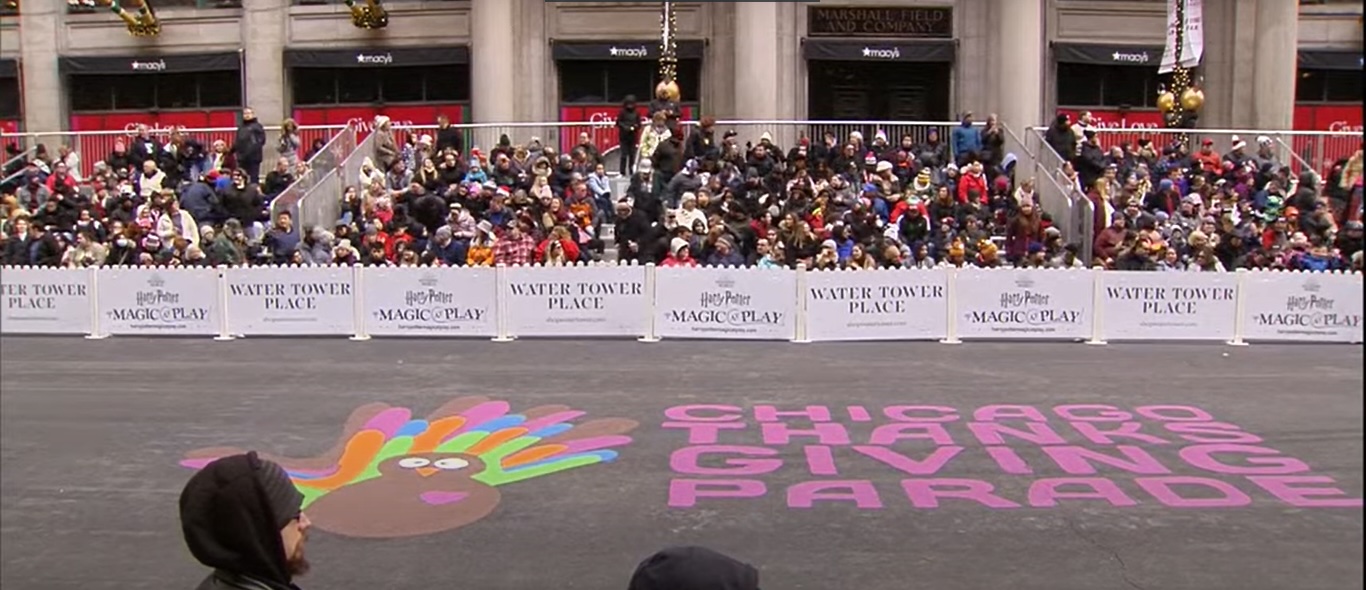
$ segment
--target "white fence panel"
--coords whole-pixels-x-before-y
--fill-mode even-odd
[[[241,267],[225,269],[227,321],[229,333],[237,335],[349,335],[354,333],[352,270],[348,267],[317,266],[309,267]]]
[[[6,267],[0,270],[0,295],[3,299],[3,312],[0,316],[0,333],[13,334],[86,334],[91,331],[90,280],[93,271],[85,269],[66,269],[39,267]]]
[[[98,311],[103,331],[109,334],[152,335],[210,335],[218,333],[220,308],[217,270],[205,268],[160,268],[108,267],[98,270]]]
[[[1107,340],[1227,340],[1234,337],[1238,282],[1236,273],[1190,272],[1134,272],[1115,271],[1099,273],[1103,294],[1101,300],[1102,330]]]
[[[1018,339],[1082,339],[1090,336],[1094,317],[1093,272],[1085,270],[984,269],[966,268],[958,270],[956,290],[957,335],[961,338]]]
[[[881,269],[850,271],[817,271],[807,273],[804,293],[807,323],[806,336],[813,341],[869,340],[904,340],[943,339],[947,332],[947,273],[942,269]]]
[[[1363,338],[1363,283],[1361,274],[1281,272],[1250,272],[1245,277],[1244,338],[1251,340],[1285,340],[1327,342],[1361,342]]]
[[[548,336],[640,336],[646,332],[649,319],[649,304],[645,289],[645,266],[592,266],[533,267],[521,266],[506,268],[506,287],[500,295],[506,298],[507,324],[511,337]]]
[[[366,333],[375,336],[494,336],[496,332],[496,284],[495,269],[479,267],[368,267],[361,272],[363,311]]]
[[[787,340],[795,337],[797,300],[795,272],[788,270],[748,268],[656,268],[656,331],[660,337],[719,339]]]

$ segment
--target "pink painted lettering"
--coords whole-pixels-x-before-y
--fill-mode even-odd
[[[1263,476],[1249,475],[1248,479],[1287,504],[1298,507],[1363,507],[1363,499],[1346,497],[1346,493],[1335,487],[1307,487],[1298,484],[1319,484],[1328,485],[1336,483],[1330,476],[1290,476],[1268,475]]]
[[[831,422],[831,411],[825,406],[814,405],[808,406],[803,410],[787,411],[779,411],[774,405],[758,405],[754,407],[754,418],[761,422],[779,422],[786,418],[803,418],[815,422]]]
[[[1142,423],[1130,421],[1117,424],[1116,428],[1103,430],[1093,422],[1069,422],[1073,429],[1092,442],[1099,444],[1110,445],[1116,444],[1113,439],[1117,437],[1128,439],[1137,442],[1158,445],[1169,444],[1169,441],[1153,435],[1141,433]]]
[[[1202,409],[1190,406],[1174,405],[1151,405],[1138,407],[1134,410],[1139,414],[1150,419],[1162,421],[1209,422],[1214,421],[1214,417]]]
[[[790,487],[787,492],[787,503],[790,508],[811,508],[816,501],[834,501],[845,502],[852,501],[859,509],[881,509],[883,505],[873,483],[867,480],[849,480],[847,481],[819,481],[801,482]]]
[[[986,451],[989,455],[1006,474],[1017,475],[1032,474],[1033,470],[1029,466],[1019,455],[1014,449],[1004,446],[987,446]]]
[[[980,422],[993,422],[1001,420],[1027,420],[1037,422],[1047,422],[1047,417],[1035,407],[1023,405],[991,405],[981,407],[974,412],[974,420]]]
[[[1252,475],[1281,475],[1308,472],[1311,468],[1300,460],[1282,455],[1278,450],[1257,446],[1233,444],[1203,444],[1184,447],[1179,451],[1180,457],[1189,465],[1214,473]],[[1232,464],[1221,461],[1215,454],[1229,454],[1245,456],[1245,465]]]
[[[1124,422],[1132,419],[1132,414],[1109,405],[1089,404],[1071,404],[1057,406],[1053,409],[1054,413],[1066,420],[1076,422]]]
[[[1088,475],[1098,473],[1094,464],[1101,464],[1131,473],[1146,475],[1168,475],[1170,471],[1142,448],[1128,445],[1118,445],[1113,448],[1124,457],[1116,457],[1101,451],[1077,446],[1057,446],[1043,447],[1043,451],[1067,473],[1077,475]]]
[[[742,430],[746,428],[745,424],[741,422],[718,423],[714,422],[664,422],[661,427],[669,429],[688,429],[688,444],[714,444],[718,442],[720,430]]]
[[[740,407],[725,405],[696,404],[671,407],[666,410],[665,414],[670,420],[686,422],[730,422],[744,419]]]
[[[994,486],[986,481],[970,479],[937,478],[939,479],[904,479],[901,483],[904,493],[915,508],[939,508],[941,498],[970,500],[990,508],[1002,509],[1019,508],[1018,504],[994,494]]]
[[[1255,444],[1263,442],[1262,438],[1254,434],[1244,431],[1238,426],[1234,424],[1218,422],[1200,423],[1176,422],[1163,424],[1167,430],[1176,433],[1181,433],[1180,438],[1190,442],[1201,443],[1220,443]]]
[[[804,453],[810,474],[814,476],[838,476],[838,471],[835,464],[831,447],[827,446],[813,445],[804,446]]]
[[[943,406],[931,406],[899,405],[884,408],[883,413],[887,418],[902,422],[950,422],[959,420],[959,416],[955,408]]]
[[[794,436],[809,437],[815,437],[820,444],[835,445],[846,445],[850,443],[848,432],[842,424],[831,422],[820,422],[813,424],[810,429],[794,428],[782,422],[766,422],[761,425],[764,443],[768,445],[781,445],[788,444]]]
[[[676,473],[692,475],[758,475],[775,472],[783,466],[783,460],[775,458],[754,458],[748,459],[742,457],[773,457],[779,454],[777,450],[763,447],[711,445],[712,446],[694,446],[681,448],[673,452],[670,459],[671,469]],[[705,467],[700,464],[701,457],[708,454],[737,455],[741,457],[727,457],[722,461],[727,467]]]
[[[851,420],[859,422],[868,422],[872,420],[871,416],[866,407],[860,406],[848,406],[847,411]]]
[[[945,446],[937,447],[923,460],[916,460],[885,447],[866,445],[858,445],[853,447],[855,451],[911,475],[935,475],[951,459],[963,451],[963,447],[953,446]]]
[[[1051,445],[1066,444],[1066,440],[1044,422],[1030,422],[1025,424],[1027,430],[990,422],[971,422],[967,426],[976,438],[983,444],[1007,444],[1005,438],[1007,436],[1037,445]]]
[[[765,484],[757,480],[735,480],[721,479],[709,480],[687,479],[675,479],[670,482],[669,506],[673,508],[686,508],[695,506],[699,498],[758,498],[764,496],[767,491]]]
[[[924,439],[933,441],[936,445],[953,445],[954,441],[946,429],[939,423],[925,422],[921,423],[895,423],[887,424],[877,427],[870,436],[869,443],[876,445],[891,445],[900,440]]]
[[[1124,493],[1114,481],[1102,478],[1049,478],[1034,481],[1030,486],[1028,493],[1028,503],[1034,507],[1055,507],[1059,500],[1068,499],[1104,500],[1117,507],[1128,507],[1137,505],[1137,502]],[[1090,489],[1084,491],[1067,491],[1060,489],[1065,486],[1083,486]]]
[[[1246,506],[1252,503],[1250,496],[1229,483],[1209,478],[1185,476],[1136,477],[1135,483],[1165,506],[1177,508],[1209,508]],[[1178,492],[1178,489],[1193,487],[1218,493],[1218,497],[1187,497]]]

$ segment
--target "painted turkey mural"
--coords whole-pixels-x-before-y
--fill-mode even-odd
[[[351,414],[335,447],[318,457],[300,459],[260,454],[284,467],[305,497],[304,506],[314,526],[339,535],[374,538],[414,536],[456,529],[489,515],[500,502],[499,486],[616,459],[618,453],[611,449],[631,442],[627,434],[639,425],[634,420],[607,418],[570,423],[586,413],[555,405],[540,406],[512,414],[508,402],[479,397],[453,399],[423,419],[413,418],[410,409],[377,403],[360,407]],[[191,451],[180,464],[197,470],[220,457],[245,452],[240,449],[219,447]]]

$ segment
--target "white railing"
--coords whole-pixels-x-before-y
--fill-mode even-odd
[[[1109,340],[1307,341],[1362,342],[1363,287],[1361,274],[1259,271],[1224,273],[947,268],[904,270],[830,271],[742,268],[669,268],[601,263],[575,266],[422,267],[298,266],[195,268],[108,267],[84,269],[7,267],[0,270],[3,305],[0,333],[41,334],[214,336],[221,340],[260,336],[349,336],[360,341],[376,336],[477,337],[506,341],[521,337],[631,337],[650,342],[665,338],[808,341],[1000,339],[1086,341],[1097,345]]]
[[[17,142],[22,149],[35,150],[38,145],[43,145],[52,158],[57,158],[59,146],[68,146],[80,156],[80,171],[82,178],[91,175],[95,162],[104,161],[113,152],[116,142],[122,141],[126,143],[137,134],[135,129],[111,131],[69,131],[8,133],[4,135],[4,142]],[[149,136],[163,143],[169,141],[171,133],[177,129],[202,145],[206,151],[211,151],[214,142],[221,141],[230,149],[236,137],[237,128],[180,128],[157,127],[149,130]],[[309,151],[312,144],[317,139],[328,140],[345,125],[331,126],[304,126],[299,129],[301,142],[300,156]],[[279,126],[267,126],[267,144],[264,151],[267,156],[263,165],[263,171],[273,168],[279,130]]]

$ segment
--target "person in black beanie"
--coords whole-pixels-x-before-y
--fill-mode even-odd
[[[759,590],[759,571],[752,566],[710,549],[698,546],[684,546],[663,549],[640,563],[632,576],[628,590]]]
[[[291,580],[305,573],[309,565],[304,555],[304,547],[310,523],[301,510],[303,497],[279,464],[259,458],[254,452],[217,459],[194,475],[185,486],[179,501],[182,529],[187,546],[198,561],[215,570],[197,588],[201,590],[298,590]]]

